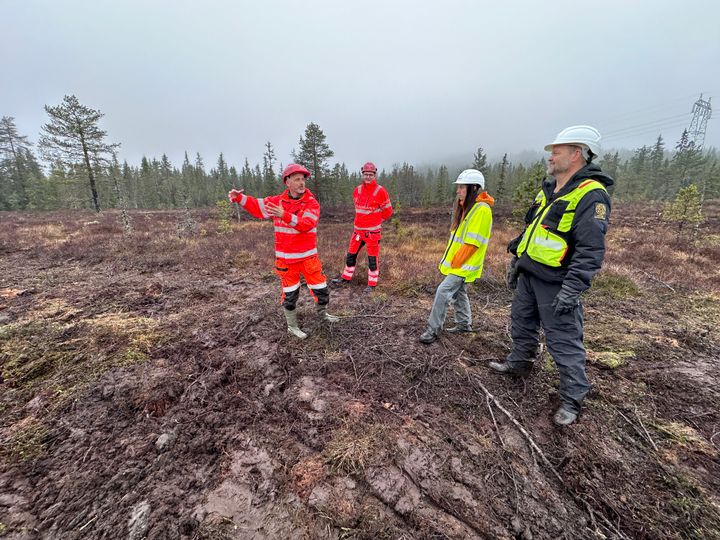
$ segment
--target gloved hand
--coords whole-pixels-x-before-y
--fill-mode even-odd
[[[236,190],[237,189],[232,189],[228,194],[230,201],[236,203],[240,203],[243,195],[244,189]]]
[[[518,256],[513,256],[506,274],[506,284],[509,290],[515,290],[517,287],[518,279],[519,275],[519,271],[517,268]]]
[[[552,304],[554,310],[554,314],[557,316],[573,311],[579,303],[579,293],[574,292],[562,287],[556,296]]]

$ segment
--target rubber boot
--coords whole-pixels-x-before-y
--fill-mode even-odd
[[[284,312],[286,319],[288,327],[288,333],[300,339],[304,339],[307,338],[307,334],[300,329],[298,323],[296,310],[292,310],[284,309]]]
[[[319,318],[327,322],[334,323],[339,322],[340,318],[327,312],[327,306],[317,306],[317,313]]]

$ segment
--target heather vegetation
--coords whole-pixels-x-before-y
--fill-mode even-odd
[[[594,386],[578,424],[561,431],[550,419],[558,400],[554,362],[542,351],[532,377],[525,382],[492,375],[485,364],[507,355],[510,292],[504,287],[505,245],[519,230],[509,208],[498,208],[483,278],[469,289],[477,333],[444,337],[429,347],[417,343],[440,277],[437,267],[451,221],[449,207],[400,208],[384,232],[380,288],[370,296],[362,293],[363,279],[331,295],[331,305],[342,321],[330,326],[313,321],[314,306],[304,292],[297,308],[311,337],[301,343],[285,333],[273,267],[272,229],[267,222],[237,217],[224,205],[198,210],[127,210],[134,229],[127,235],[119,211],[2,212],[0,312],[0,520],[2,533],[28,537],[241,538],[718,538],[720,485],[717,368],[720,355],[719,206],[706,200],[697,244],[667,233],[663,204],[616,203],[605,265],[585,299],[589,376]],[[329,275],[340,273],[351,213],[327,209],[319,225],[319,252]],[[192,224],[180,236],[178,223]]]

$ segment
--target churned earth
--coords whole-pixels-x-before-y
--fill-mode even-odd
[[[504,538],[508,539],[605,538],[720,538],[720,272],[720,211],[711,204],[696,248],[674,238],[652,207],[616,205],[608,241],[608,261],[585,300],[589,376],[594,386],[578,423],[562,430],[552,423],[559,379],[552,360],[543,348],[528,379],[507,378],[488,372],[487,361],[504,358],[509,350],[509,293],[504,286],[505,245],[520,229],[499,210],[483,279],[469,287],[476,333],[457,336],[447,334],[430,346],[418,343],[440,276],[435,267],[446,242],[449,216],[447,209],[403,210],[386,226],[382,244],[380,287],[370,295],[363,292],[366,267],[361,261],[353,284],[331,292],[331,310],[342,318],[332,326],[317,320],[306,289],[298,306],[302,328],[311,335],[303,342],[286,334],[279,302],[270,224],[244,218],[232,223],[232,233],[218,232],[218,217],[207,211],[194,214],[199,230],[190,236],[177,235],[182,213],[133,211],[134,234],[124,235],[116,213],[0,213],[0,536],[11,538],[246,538],[250,539],[321,538]],[[350,229],[349,211],[324,212],[319,231],[320,256],[329,277],[339,274]]]

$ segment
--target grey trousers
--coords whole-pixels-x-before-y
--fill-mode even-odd
[[[552,303],[562,284],[548,283],[526,273],[521,273],[513,299],[511,311],[513,348],[507,359],[508,363],[521,369],[531,367],[535,359],[538,344],[540,324],[544,329],[547,347],[557,366],[560,378],[560,396],[563,407],[574,412],[579,413],[583,401],[590,388],[585,370],[586,354],[583,343],[583,310],[580,304],[571,312],[556,317]]]
[[[433,306],[428,321],[428,327],[438,334],[442,328],[444,323],[449,305],[453,303],[455,321],[457,325],[471,327],[472,321],[471,309],[464,278],[449,273],[437,288]]]

